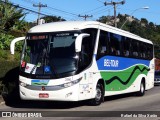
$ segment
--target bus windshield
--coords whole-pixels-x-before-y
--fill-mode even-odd
[[[65,33],[43,34],[31,34],[27,35],[24,45],[21,62],[21,72],[34,76],[35,75],[44,75],[51,76],[57,78],[63,77],[68,75],[75,74],[75,73],[77,69],[77,62],[75,48],[75,40],[78,35],[78,33],[69,32]]]

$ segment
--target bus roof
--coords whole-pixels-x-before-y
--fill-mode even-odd
[[[101,23],[96,21],[60,21],[62,22],[57,22],[47,23],[40,25],[38,25],[32,28],[27,32],[30,33],[38,33],[51,32],[68,31],[79,30],[87,28],[97,28],[97,29],[99,28],[103,30],[117,34],[118,34],[131,38],[146,42],[152,44],[153,44],[152,42],[137,35],[131,33],[127,31],[122,30],[108,25],[106,24]]]

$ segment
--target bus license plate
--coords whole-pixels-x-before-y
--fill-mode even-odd
[[[39,96],[39,98],[49,98],[49,94],[47,93],[40,93]]]

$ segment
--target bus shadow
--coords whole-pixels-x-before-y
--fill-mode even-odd
[[[20,98],[17,102],[17,100],[6,104],[8,106],[15,108],[25,108],[36,109],[36,108],[40,110],[49,109],[70,109],[79,107],[84,106],[91,106],[88,104],[88,100],[76,102],[64,102],[60,101],[62,102],[58,101],[34,101],[20,100]],[[132,94],[128,94],[120,95],[105,97],[104,101],[105,102],[100,105],[102,105],[108,102],[109,101],[119,100],[125,98],[129,97],[133,97],[133,92]]]
[[[137,95],[134,93],[125,93],[127,94],[123,94],[110,96],[105,97],[104,102],[116,100],[126,98],[132,97]]]
[[[18,88],[19,82],[19,78],[18,80],[19,76],[19,67],[16,67],[8,71],[4,77],[2,78],[0,78],[1,82],[2,80],[1,94],[3,98],[3,100],[4,100],[6,104],[11,103],[15,101],[19,101],[20,99],[18,92],[19,94],[19,86]]]
[[[76,102],[68,102],[52,101],[34,101],[28,100],[30,101],[25,100],[21,100],[18,102],[13,102],[9,104],[6,104],[7,106],[15,108],[25,108],[36,109],[40,110],[49,109],[69,109],[78,107],[86,105],[85,104],[85,103],[84,101]]]

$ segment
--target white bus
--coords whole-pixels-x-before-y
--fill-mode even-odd
[[[30,29],[25,37],[14,39],[11,44],[11,53],[14,54],[14,44],[18,41],[24,39],[24,43],[21,60],[19,80],[20,96],[22,100],[35,100],[68,101],[74,101],[89,100],[92,105],[100,105],[106,95],[107,96],[135,92],[141,96],[145,94],[145,90],[151,89],[154,85],[154,60],[153,43],[150,41],[125,31],[94,21],[66,21],[64,22],[60,22],[48,23],[36,26]]]

